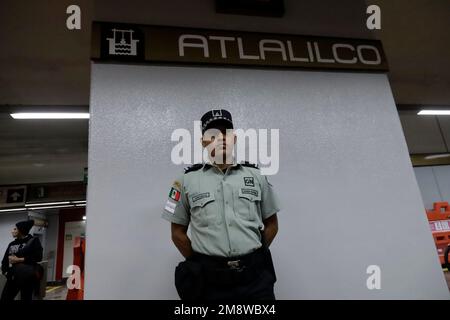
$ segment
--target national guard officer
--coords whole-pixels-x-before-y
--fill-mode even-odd
[[[172,240],[180,252],[186,259],[177,266],[175,274],[175,284],[180,297],[185,300],[258,299],[275,300],[273,288],[276,278],[271,256],[268,247],[278,232],[277,214],[279,207],[278,201],[273,189],[266,176],[261,175],[257,167],[247,162],[239,164],[234,161],[232,152],[237,138],[234,132],[231,114],[224,109],[209,111],[201,117],[202,133],[202,146],[208,150],[209,161],[191,166],[173,183],[162,216],[171,223],[171,232]],[[190,237],[186,234],[190,225]]]

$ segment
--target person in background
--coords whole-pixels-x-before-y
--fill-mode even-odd
[[[38,279],[37,274],[38,266],[36,264],[42,260],[43,248],[38,238],[31,235],[29,233],[34,224],[34,220],[18,221],[12,231],[12,236],[16,239],[8,245],[2,261],[1,268],[2,273],[6,276],[7,280],[1,296],[1,301],[13,301],[19,291],[21,294],[21,300],[32,300],[33,290]]]

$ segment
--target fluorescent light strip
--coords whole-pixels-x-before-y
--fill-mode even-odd
[[[423,159],[430,160],[442,158],[450,157],[450,154],[436,154],[438,155],[433,155],[427,156]]]
[[[75,205],[60,205],[58,206],[51,206],[39,207],[35,207],[27,208],[30,210],[38,210],[47,209],[64,208],[75,207]]]
[[[63,113],[65,112],[55,113],[40,112],[38,113],[14,113],[10,114],[12,118],[17,119],[89,119],[89,113],[80,113],[82,112],[74,113]]]
[[[20,211],[24,211],[28,209],[25,208],[14,208],[10,209],[0,209],[0,212],[7,212]]]
[[[418,115],[450,115],[450,110],[420,110],[422,111],[418,112]]]
[[[0,212],[7,212],[22,211],[31,210],[52,209],[56,208],[85,207],[86,205],[86,200],[78,200],[76,201],[67,201],[55,202],[37,203],[25,204],[25,207],[23,208],[0,209]]]
[[[58,205],[64,205],[72,203],[68,201],[62,201],[60,202],[55,202],[39,203],[35,203],[25,204],[25,207],[32,207],[41,206]]]

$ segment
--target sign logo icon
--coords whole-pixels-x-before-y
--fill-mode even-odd
[[[120,29],[112,28],[113,35],[111,38],[107,38],[108,42],[108,53],[111,55],[122,55],[137,56],[137,44],[139,40],[133,38],[133,30],[131,29],[128,30],[124,29]]]
[[[13,187],[0,187],[0,209],[3,208],[14,207],[24,205],[27,198],[27,190],[26,186],[15,186]]]
[[[24,202],[25,196],[25,189],[23,188],[19,188],[21,189],[9,189],[7,193],[7,198],[6,203],[20,203]]]
[[[124,24],[106,24],[101,26],[101,34],[100,57],[104,59],[108,59],[128,61],[143,61],[145,57],[145,45],[146,47],[145,35],[140,27],[134,25]]]

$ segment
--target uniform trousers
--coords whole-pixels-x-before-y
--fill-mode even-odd
[[[275,300],[274,291],[274,285],[276,278],[271,258],[267,258],[270,253],[268,249],[258,249],[257,251],[245,256],[233,258],[221,258],[208,256],[196,253],[191,257],[191,261],[201,264],[203,288],[198,299],[207,301],[214,300]]]

